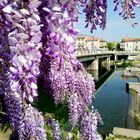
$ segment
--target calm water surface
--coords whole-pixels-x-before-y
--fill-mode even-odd
[[[105,125],[99,125],[98,128],[99,133],[104,134],[108,134],[112,132],[114,126],[115,127],[123,127],[123,128],[127,127],[131,127],[131,124],[130,122],[129,123],[130,126],[127,125],[129,120],[133,123],[133,119],[128,115],[130,114],[128,114],[131,102],[132,96],[126,92],[126,82],[137,82],[137,78],[135,77],[129,77],[125,78],[121,75],[124,73],[124,70],[117,70],[119,71],[114,71],[113,73],[103,85],[98,89],[96,94],[96,98],[93,102],[94,107],[99,111],[102,117],[104,124]]]

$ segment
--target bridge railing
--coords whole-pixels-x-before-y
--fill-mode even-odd
[[[101,50],[89,50],[79,51],[80,50],[76,51],[76,53],[77,57],[84,56],[93,55],[106,54],[123,54],[121,55],[126,54],[130,55],[133,54],[131,55],[136,54],[140,54],[140,52],[138,51],[132,51],[134,52],[130,51],[115,51]]]
[[[93,55],[100,54],[105,54],[110,52],[108,51],[101,51],[97,50],[99,51],[95,50],[96,51],[91,50],[87,50],[85,51],[76,51],[76,55],[79,56]]]

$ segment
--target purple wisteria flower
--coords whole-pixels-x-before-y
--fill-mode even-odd
[[[11,65],[10,69],[12,81],[15,82],[17,87],[13,87],[16,88],[14,89],[19,88],[18,85],[22,85],[21,90],[21,96],[27,100],[31,102],[33,102],[34,97],[38,96],[37,95],[37,78],[39,75],[39,65],[41,57],[40,51],[39,50],[42,46],[41,40],[42,36],[40,29],[42,25],[40,23],[40,17],[37,15],[39,14],[37,8],[38,8],[35,4],[39,2],[40,3],[39,1],[34,1],[26,3],[29,4],[28,8],[28,10],[26,6],[26,10],[23,5],[22,9],[19,4],[15,2],[8,5],[4,8],[3,9],[4,12],[7,20],[11,26],[10,31],[8,35],[8,42],[10,50],[11,59],[10,61]]]
[[[58,121],[56,121],[56,120],[52,118],[48,118],[47,120],[47,124],[51,127],[53,136],[53,140],[62,140],[61,131]]]
[[[92,102],[92,99],[95,95],[95,88],[94,79],[91,75],[87,73],[82,64],[78,61],[76,57],[74,45],[76,44],[76,38],[78,31],[75,26],[75,24],[77,21],[77,15],[78,11],[76,5],[83,1],[71,1],[54,1],[56,2],[48,1],[43,1],[39,11],[40,11],[42,19],[44,26],[42,27],[43,37],[43,46],[42,53],[43,55],[40,67],[41,72],[41,76],[43,77],[45,82],[44,85],[48,91],[54,98],[56,104],[60,103],[68,99],[68,105],[70,114],[70,118],[71,124],[75,126],[78,122],[81,116]],[[104,10],[100,9],[102,12]]]
[[[93,30],[97,29],[97,25],[98,26],[103,29],[105,28],[106,24],[106,17],[107,1],[105,0],[90,0],[88,4],[86,6],[83,11],[86,13],[86,18],[85,23],[86,21],[86,26],[87,28],[89,23],[93,24],[92,25],[91,30],[92,33],[93,31]]]
[[[86,16],[86,27],[91,23],[91,32],[93,32],[98,26],[104,30],[106,23],[106,18],[107,0],[22,0],[24,1],[16,0],[15,1],[9,0],[1,0],[0,3],[0,96],[3,96],[9,121],[12,128],[18,135],[19,140],[25,139],[28,140],[32,139],[37,140],[47,140],[44,128],[45,123],[42,115],[34,106],[35,106],[34,102],[38,95],[38,83],[37,85],[38,78],[41,78],[47,91],[54,99],[56,105],[65,101],[67,101],[69,110],[70,121],[73,127],[79,123],[80,123],[81,136],[86,140],[96,140],[101,139],[97,132],[97,123],[101,121],[101,117],[97,111],[89,109],[92,103],[92,100],[95,96],[95,85],[93,75],[88,74],[81,63],[77,59],[75,51],[76,39],[79,31],[76,27],[76,23],[78,20],[78,6],[84,7],[83,10]],[[114,0],[115,6],[114,11],[118,10],[120,3],[121,5],[121,9],[119,13],[124,19],[131,19],[135,18],[134,8],[139,6],[139,0]],[[57,121],[51,118],[47,123],[53,128],[53,136],[55,140],[61,140],[61,130]],[[133,23],[134,27],[137,23]]]
[[[29,102],[33,102],[33,98],[37,96],[37,78],[39,75],[39,66],[41,55],[40,50],[39,50],[42,46],[41,40],[42,36],[40,29],[41,27],[39,14],[37,8],[42,3],[36,0],[29,1],[21,6],[19,1],[13,2],[8,1],[4,0],[4,1],[0,2],[0,8],[2,9],[0,12],[0,25],[1,29],[0,40],[1,38],[0,45],[0,62],[1,66],[0,79],[0,89],[1,93],[4,97],[5,105],[6,105],[6,109],[10,124],[13,130],[17,132],[18,136],[18,139],[23,139],[30,136],[28,133],[23,134],[26,128],[25,125],[26,124],[24,118],[26,118],[26,110],[24,110],[24,106]],[[27,110],[28,113],[36,118],[34,123],[38,123],[39,124],[31,128],[39,135],[32,133],[32,134],[36,140],[46,140],[46,137],[44,127],[43,121],[43,117],[36,112],[32,112],[29,110]],[[28,7],[25,5],[28,4]]]
[[[130,1],[126,0],[122,1],[116,0],[113,1],[115,4],[114,12],[115,11],[119,10],[119,15],[121,15],[123,19],[123,20],[134,19],[135,17],[135,12],[134,11],[136,7],[137,9],[140,5],[140,1],[138,0],[128,0]],[[138,24],[135,22],[131,24],[133,25],[131,26],[134,26]],[[121,6],[121,8],[118,7]]]
[[[29,139],[40,140],[46,140],[47,138],[46,133],[44,129],[44,125],[45,125],[43,116],[42,115],[37,109],[33,107],[30,104],[26,106],[25,106],[24,110],[25,109],[23,121],[23,126],[22,130],[23,129],[22,133],[23,135],[23,139],[27,139],[31,140]]]
[[[99,114],[97,114],[97,112],[93,110],[86,112],[83,113],[81,119],[80,124],[81,134],[81,138],[84,138],[86,140],[102,140],[102,139],[98,133],[97,132],[97,124],[100,118]]]

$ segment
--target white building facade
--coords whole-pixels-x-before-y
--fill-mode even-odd
[[[87,37],[85,40],[85,44],[88,49],[91,50],[95,50],[99,48],[100,47],[100,43],[98,38],[92,37]]]
[[[86,36],[79,36],[77,37],[76,48],[84,48],[86,46],[85,42],[86,38]]]
[[[125,51],[140,51],[140,38],[123,38],[120,44],[120,48]]]
[[[99,41],[100,43],[99,48],[106,48],[107,46],[107,41],[100,39]]]
[[[77,39],[76,48],[86,49],[91,50],[93,50],[101,48],[105,48],[107,46],[107,42],[106,41],[96,37],[90,36],[78,36]]]
[[[77,39],[76,45],[76,49],[77,55],[86,55],[90,54],[97,53],[97,51],[101,51],[105,49],[104,48],[107,46],[107,42],[106,41],[96,37],[90,36],[78,36]]]

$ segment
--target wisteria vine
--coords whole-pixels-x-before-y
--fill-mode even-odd
[[[69,110],[69,115],[70,121],[73,127],[79,125],[80,127],[80,136],[86,140],[96,140],[101,139],[97,131],[97,124],[101,118],[98,112],[94,109],[88,109],[91,106],[92,100],[95,96],[95,89],[94,78],[88,73],[86,71],[81,63],[76,58],[75,50],[76,38],[79,32],[79,31],[76,27],[76,23],[78,20],[78,7],[81,6],[86,17],[85,16],[86,28],[91,24],[91,32],[99,27],[104,29],[106,24],[106,20],[107,0],[20,0],[1,0],[0,3],[0,96],[4,103],[9,122],[13,131],[18,134],[18,140],[47,140],[47,136],[45,130],[45,125],[49,125],[53,133],[53,139],[58,140],[62,140],[61,129],[57,120],[51,118],[46,122],[45,122],[42,114],[35,108],[34,101],[37,100],[38,94],[38,83],[37,85],[38,78],[42,79],[45,88],[50,96],[52,96],[56,105],[67,101]],[[121,5],[121,11],[118,13],[125,19],[131,19],[135,18],[134,8],[139,6],[140,0],[114,0],[115,6],[114,11],[118,10],[119,5]]]

